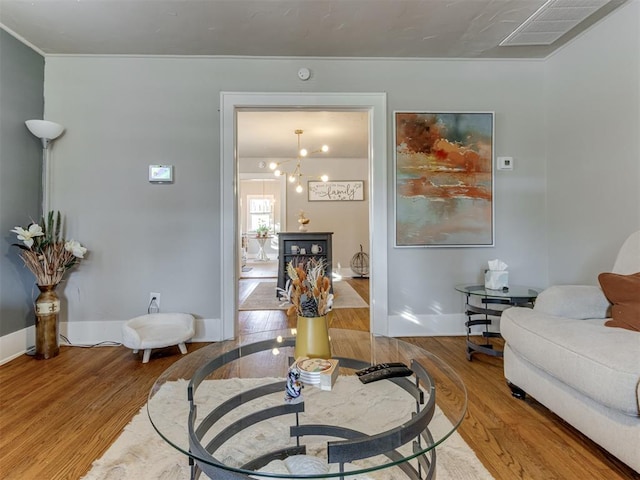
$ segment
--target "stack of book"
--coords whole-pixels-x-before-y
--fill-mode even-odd
[[[296,366],[300,374],[300,380],[305,384],[318,386],[321,390],[331,390],[338,375],[339,369],[338,367],[339,363],[337,359],[324,359],[302,357],[296,360]]]

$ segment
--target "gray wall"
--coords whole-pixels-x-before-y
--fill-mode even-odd
[[[204,318],[220,318],[220,146],[219,91],[344,92],[387,92],[388,113],[388,217],[389,315],[461,314],[462,302],[452,285],[462,282],[479,281],[487,260],[499,257],[509,264],[512,283],[546,286],[551,280],[580,281],[591,279],[613,259],[591,261],[593,253],[617,247],[625,235],[638,227],[637,163],[638,159],[638,77],[640,50],[638,39],[638,2],[631,2],[547,61],[501,61],[257,59],[142,57],[47,57],[45,86],[46,116],[66,126],[65,136],[56,141],[53,157],[52,207],[67,214],[68,234],[89,247],[89,257],[69,277],[64,289],[67,321],[123,320],[145,312],[150,291],[161,292],[163,311],[187,311]],[[495,173],[495,248],[394,249],[392,113],[397,110],[496,111],[496,156],[514,156],[515,171]],[[158,186],[147,183],[147,166],[151,163],[175,164],[175,184]],[[299,82],[296,72],[303,65],[315,72],[309,82]],[[608,150],[604,155],[596,137],[605,135]],[[599,115],[610,115],[596,121],[590,116],[592,105]],[[593,189],[604,185],[607,195]],[[612,117],[619,128],[611,130]]]
[[[548,184],[547,199],[549,210],[547,227],[549,251],[549,283],[598,284],[597,275],[601,272],[611,271],[618,249],[629,234],[640,229],[640,2],[634,1],[624,6],[612,17],[588,32],[576,42],[567,46],[547,61],[548,109]]]
[[[16,226],[26,226],[32,219],[36,220],[40,217],[42,152],[40,141],[26,130],[25,119],[43,119],[43,107],[44,58],[0,28],[0,336],[34,325],[33,300],[37,295],[34,277],[24,266],[18,254],[19,249],[10,245],[17,242],[15,235],[8,231]]]
[[[498,256],[511,265],[514,282],[538,285],[546,281],[546,246],[538,240],[545,230],[545,155],[540,143],[544,141],[544,64],[539,61],[450,61],[320,60],[109,57],[48,57],[45,92],[47,103],[46,114],[66,126],[65,136],[57,141],[53,164],[52,206],[67,214],[69,234],[87,246],[91,254],[69,277],[66,288],[69,321],[123,320],[146,311],[150,290],[162,293],[162,310],[187,311],[204,318],[220,319],[219,251],[220,157],[219,91],[387,92],[389,145],[387,154],[389,209],[389,285],[390,313],[448,313],[459,311],[459,296],[453,289],[454,283],[477,280],[487,260]],[[514,156],[518,162],[514,172],[496,174],[496,247],[469,249],[393,249],[393,199],[392,112],[396,110],[494,110],[496,114],[496,154]],[[175,164],[175,184],[160,186],[147,183],[147,164]],[[313,69],[312,81],[300,82],[295,72],[303,65]]]

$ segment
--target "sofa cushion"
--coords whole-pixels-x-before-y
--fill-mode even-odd
[[[598,277],[599,282],[606,297],[612,305],[611,312],[612,319],[606,322],[605,325],[611,327],[617,327],[640,331],[640,272],[630,275],[623,275],[612,273],[601,273]]]
[[[542,314],[531,309],[518,307],[513,307],[504,311],[501,318],[500,325],[502,336],[513,351],[547,373],[597,402],[629,415],[640,416],[640,407],[638,399],[640,395],[640,333],[624,329],[604,327],[604,319],[579,320]]]
[[[580,319],[601,318],[607,318],[610,306],[609,302],[601,289],[597,286],[577,285],[558,285],[549,287],[539,294],[536,300],[534,309],[539,312],[555,316]]]

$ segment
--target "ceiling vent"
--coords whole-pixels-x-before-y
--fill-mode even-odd
[[[611,0],[549,0],[506,38],[501,42],[499,46],[550,45],[609,2]]]

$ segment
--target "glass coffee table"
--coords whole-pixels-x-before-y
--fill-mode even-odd
[[[215,343],[195,351],[180,359],[157,379],[148,397],[148,414],[154,428],[166,442],[190,458],[192,480],[203,475],[217,479],[274,478],[435,479],[436,447],[454,433],[466,413],[467,395],[463,382],[450,366],[434,355],[410,343],[361,331],[330,329],[332,357],[339,362],[338,375],[329,391],[306,383],[302,390],[302,402],[285,402],[286,381],[295,342],[295,328],[240,336],[236,339]],[[411,376],[390,378],[364,384],[354,372],[377,363],[404,362],[413,372]]]

